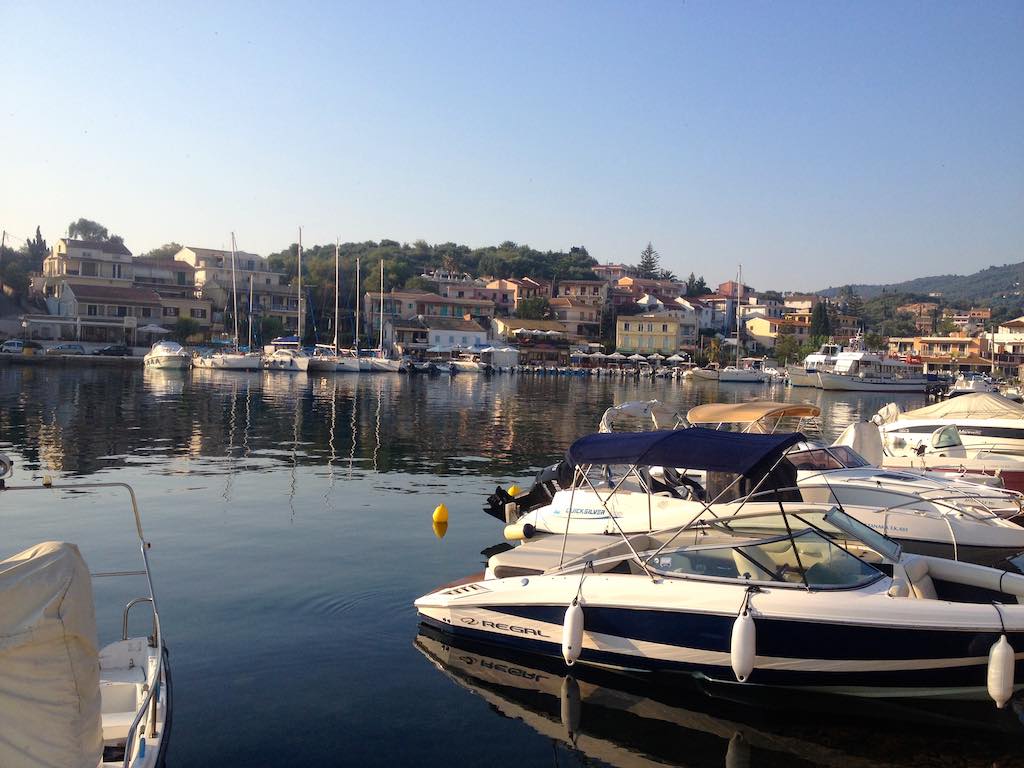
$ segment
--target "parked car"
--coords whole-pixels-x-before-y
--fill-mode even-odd
[[[131,356],[132,352],[130,348],[122,344],[113,344],[100,348],[92,354],[107,356]]]
[[[86,354],[82,345],[77,343],[62,343],[47,349],[45,354],[50,355],[82,355]]]
[[[37,351],[43,349],[42,345],[37,342],[29,340],[10,339],[4,342],[0,347],[0,353],[11,354],[33,354]]]

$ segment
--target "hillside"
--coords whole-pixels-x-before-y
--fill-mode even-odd
[[[885,284],[857,284],[849,286],[830,287],[815,293],[834,298],[844,288],[851,288],[865,300],[887,293],[911,294],[925,296],[931,293],[941,293],[945,303],[979,303],[1001,305],[1022,305],[1021,285],[1024,280],[1024,262],[1000,266],[993,266],[969,275],[942,275],[923,277],[897,283]]]

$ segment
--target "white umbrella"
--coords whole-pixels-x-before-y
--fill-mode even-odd
[[[677,354],[674,354],[666,359],[669,362],[683,362],[687,359]]]
[[[160,334],[170,333],[170,330],[154,324],[149,324],[136,329],[141,332]]]
[[[573,351],[570,356],[574,358],[579,358],[588,357],[587,353],[579,351]]]
[[[627,359],[635,361],[641,361],[645,360],[644,356],[637,353],[633,353],[635,354],[629,356]]]
[[[617,351],[607,356],[608,359],[623,360],[628,359],[623,355]]]
[[[602,359],[606,357],[608,357],[598,350],[590,355],[591,358],[596,359]]]
[[[480,350],[481,353],[492,353],[498,350],[492,346],[487,347]]]
[[[660,355],[659,353],[655,352],[648,357],[649,360],[665,360],[664,356]]]
[[[561,331],[555,330],[550,330],[541,333],[545,333],[547,335],[561,335],[562,333]]]

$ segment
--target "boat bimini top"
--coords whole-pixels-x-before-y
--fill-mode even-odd
[[[808,420],[817,419],[822,411],[817,406],[807,403],[782,403],[774,401],[752,401],[743,403],[711,403],[697,406],[689,410],[685,419],[692,425],[714,425],[718,430],[728,425],[738,424],[745,425],[741,431],[750,433],[773,434],[779,430],[780,426],[785,419],[797,419],[795,431],[800,431]]]

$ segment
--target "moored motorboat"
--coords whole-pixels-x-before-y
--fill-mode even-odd
[[[629,473],[643,483],[643,467],[687,466],[699,452],[707,471],[735,471],[739,465],[774,464],[795,438],[787,435],[742,435],[744,450],[722,433],[696,429],[664,432],[589,435],[574,442],[565,458],[572,475],[590,485],[592,496],[566,508],[585,517],[599,505],[617,534],[543,536],[491,556],[483,575],[438,589],[414,601],[422,620],[447,632],[478,638],[577,663],[652,674],[663,680],[674,674],[698,675],[716,681],[799,687],[860,696],[993,698],[1001,708],[1020,687],[1024,642],[1024,576],[968,563],[905,553],[899,544],[857,521],[837,506],[790,504],[780,498],[773,508],[725,517],[700,513],[683,525],[634,534],[621,531],[608,506],[610,496],[595,491],[588,473],[600,465],[631,467]],[[694,446],[692,432],[715,436]],[[649,504],[662,497],[647,494]]]
[[[880,427],[884,444],[898,454],[902,449],[900,441],[905,445],[912,441],[916,443],[929,439],[941,427],[955,424],[964,446],[970,449],[982,449],[994,453],[1024,454],[1024,406],[994,393],[976,393],[965,395],[907,412],[901,412],[898,406],[891,404],[882,409],[873,419]]]
[[[114,766],[152,768],[163,764],[170,737],[172,702],[169,665],[149,564],[150,542],[145,539],[133,491],[121,483],[83,483],[23,486],[0,483],[0,495],[33,491],[54,494],[53,488],[65,488],[75,494],[120,487],[129,491],[134,519],[130,528],[137,536],[141,562],[131,570],[103,571],[92,575],[78,546],[64,541],[43,541],[0,560],[0,713],[0,766]],[[97,627],[96,595],[110,596],[110,588],[93,592],[92,579],[129,579],[144,577],[143,593],[128,602],[102,606],[102,616],[117,615],[117,627]],[[129,635],[129,611],[137,604],[148,604],[153,616],[151,635]],[[119,638],[101,646],[101,634]],[[110,555],[102,551],[96,553],[100,562]],[[18,514],[16,505],[5,514]],[[44,523],[38,519],[33,530]],[[8,537],[7,548],[15,545]]]
[[[178,342],[168,341],[155,342],[150,350],[144,357],[144,365],[146,369],[165,370],[185,370],[191,367],[192,358]]]

